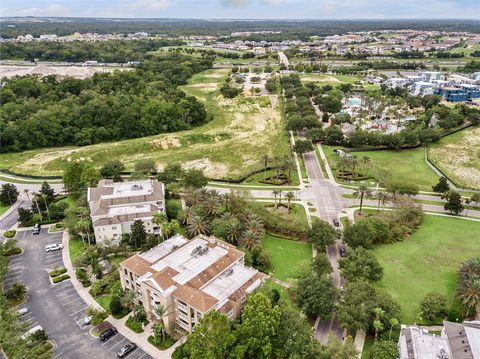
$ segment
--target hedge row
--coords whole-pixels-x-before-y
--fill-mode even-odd
[[[56,277],[52,279],[53,283],[57,283],[61,282],[70,278],[70,276],[66,274],[62,275]]]

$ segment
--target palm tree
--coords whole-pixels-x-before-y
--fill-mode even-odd
[[[480,275],[474,274],[467,279],[462,281],[459,288],[459,296],[461,300],[463,305],[468,313],[473,313],[480,309]]]
[[[278,190],[279,200],[279,205],[281,205],[282,194],[282,190]]]
[[[278,181],[279,171],[279,163],[281,159],[277,156],[274,156],[274,160],[275,166],[276,175],[275,177]]]
[[[274,196],[275,199],[274,200],[275,208],[277,208],[277,202],[276,204],[277,197],[279,193],[279,191],[277,190],[273,190],[272,192]]]
[[[29,194],[29,190],[30,189],[26,188],[23,190],[27,197],[27,200],[30,200]]]
[[[295,195],[292,191],[285,193],[285,198],[287,199],[288,203],[288,211],[290,214],[291,210],[291,203],[292,199],[296,196]]]
[[[187,207],[183,212],[181,216],[181,223],[186,224],[187,224],[193,219],[194,215],[193,210],[192,212],[191,208]]]
[[[257,247],[260,243],[259,238],[253,230],[250,229],[246,231],[245,232],[242,239],[242,243],[244,247],[248,250],[251,250]]]
[[[40,217],[40,220],[43,221],[43,217],[39,206],[38,201],[36,197],[36,195],[34,192],[32,199],[33,197],[33,202],[35,203],[38,213]]]
[[[364,198],[368,198],[371,196],[371,192],[369,188],[366,185],[362,184],[361,184],[353,194],[354,197],[356,198],[360,197],[360,205],[359,214],[361,214],[363,203]]]
[[[47,204],[48,195],[44,194],[45,193],[40,193],[39,196],[43,201],[46,207],[47,216],[49,220],[51,220],[49,212],[48,202]]]
[[[467,218],[468,216],[468,212],[469,208],[468,207],[472,201],[471,198],[466,198],[465,201],[466,207],[465,205],[466,213]]]
[[[187,228],[187,232],[193,237],[200,235],[207,235],[209,232],[208,223],[201,217],[197,215],[195,215],[190,221],[188,224]]]
[[[90,228],[91,224],[89,219],[82,219],[77,222],[76,227],[83,240],[83,236],[85,233],[88,241],[88,244],[91,245],[90,236]]]
[[[364,170],[369,162],[370,164],[371,159],[369,158],[371,157],[365,156],[362,157],[362,163],[364,168]]]
[[[247,229],[252,231],[258,238],[262,237],[265,233],[265,230],[263,224],[258,218],[255,217],[250,219],[247,225]]]
[[[220,204],[219,203],[218,198],[214,196],[210,196],[204,201],[203,206],[206,212],[209,216],[214,216],[218,213]]]
[[[225,192],[222,197],[223,203],[225,207],[225,209],[228,213],[230,204],[232,202],[233,196],[230,192]]]
[[[375,320],[374,318],[373,326],[375,330],[375,341],[377,341],[379,331],[383,330],[384,326],[381,320],[382,317],[384,316],[385,312],[382,308],[378,307],[376,307],[375,309],[374,307]]]
[[[381,191],[377,191],[375,194],[375,198],[376,197],[378,202],[377,205],[377,211],[379,211],[380,205],[380,204],[384,205],[390,201],[390,194],[386,192]]]
[[[338,161],[338,164],[341,169],[342,173],[341,174],[341,179],[344,180],[345,173],[345,169],[349,164],[349,159],[344,156],[345,157],[341,157]]]
[[[349,164],[352,169],[352,177],[354,177],[355,173],[356,166],[358,165],[358,160],[356,156],[352,156],[349,160]]]
[[[228,229],[227,238],[226,238],[228,242],[232,244],[237,245],[240,239],[241,239],[243,228],[242,224],[237,220],[236,220],[229,224]]]
[[[156,333],[155,337],[159,336],[162,338],[162,342],[164,341],[165,337],[165,328],[164,317],[165,317],[167,313],[167,309],[161,304],[157,305],[153,308],[153,313],[155,317],[156,325],[154,329],[155,332],[155,328],[158,332],[159,333]]]
[[[270,158],[268,154],[264,154],[263,156],[262,154],[262,160],[264,168],[264,179],[266,179],[267,175],[266,175],[268,164],[270,160]]]
[[[121,302],[124,307],[126,307],[133,312],[134,319],[136,320],[136,313],[134,310],[134,308],[136,304],[136,298],[137,296],[134,290],[130,289],[128,289],[124,294],[121,299]]]
[[[199,191],[193,191],[188,193],[187,193],[185,197],[185,202],[188,207],[194,206],[200,203],[203,197],[203,193],[202,193]]]
[[[288,174],[287,176],[287,180],[289,185],[291,184],[291,172],[295,171],[296,169],[296,165],[292,158],[285,156],[284,160],[284,164],[283,166],[284,170],[286,170]]]
[[[392,330],[397,327],[399,323],[398,319],[394,318],[391,318],[389,322],[390,324],[389,340],[391,340]]]

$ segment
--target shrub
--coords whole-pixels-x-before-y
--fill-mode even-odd
[[[433,321],[439,316],[446,314],[446,300],[445,296],[438,294],[439,293],[429,292],[425,297],[421,303],[420,308],[421,314],[424,319],[428,321]]]
[[[15,282],[12,286],[5,294],[7,299],[12,301],[16,301],[24,298],[25,295],[27,291],[25,285],[21,283],[17,282]]]
[[[92,321],[91,322],[93,326],[95,326],[101,323],[108,317],[108,313],[105,310],[101,309],[96,309],[90,306],[87,310],[87,315],[92,317]]]
[[[181,210],[181,206],[179,203],[170,201],[167,201],[166,206],[166,213],[168,218],[171,219],[178,219],[178,215]]]
[[[16,234],[16,230],[8,230],[6,231],[5,231],[3,235],[5,238],[9,238],[9,239],[14,237]]]
[[[85,269],[81,268],[77,268],[76,271],[76,276],[77,278],[81,283],[84,287],[88,287],[91,285],[91,281],[90,281],[86,272]]]
[[[141,333],[144,331],[142,327],[142,322],[138,321],[137,321],[132,317],[134,316],[130,316],[125,323],[127,327],[136,333]]]
[[[41,343],[39,342],[44,342],[48,340],[48,336],[45,330],[41,329],[33,333],[29,336],[29,338],[32,342]]]
[[[101,279],[93,283],[93,284],[90,290],[89,291],[90,294],[95,297],[105,292],[105,290],[107,287],[109,283],[105,280]]]
[[[50,277],[53,277],[51,278],[58,276],[67,272],[67,269],[63,267],[59,267],[61,268],[56,268],[49,273]]]
[[[61,275],[53,278],[52,281],[53,283],[57,283],[61,282],[70,278],[70,276],[66,274],[62,275]]]
[[[122,304],[121,303],[121,299],[117,296],[113,296],[110,302],[109,307],[111,313],[113,314],[117,314],[121,312],[123,308]]]

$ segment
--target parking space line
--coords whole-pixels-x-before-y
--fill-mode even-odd
[[[82,298],[80,297],[76,297],[76,298],[69,300],[63,303],[62,303],[65,307],[70,304],[76,302],[74,301],[82,300]]]
[[[71,296],[72,294],[76,294],[76,290],[75,292],[74,288],[64,288],[62,293],[62,291],[57,292],[57,295],[62,298],[65,298]]]
[[[71,316],[77,315],[76,314],[79,312],[84,310],[89,307],[83,302],[81,303],[79,303],[69,309],[73,312],[70,313]],[[73,309],[75,311],[72,311]]]
[[[124,344],[124,341],[128,341],[127,340],[126,338],[122,336],[122,339],[109,348],[110,351],[114,352],[114,349],[112,349],[116,347],[116,346]]]

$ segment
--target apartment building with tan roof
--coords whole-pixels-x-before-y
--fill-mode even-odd
[[[131,226],[135,220],[143,220],[147,232],[155,234],[160,234],[160,228],[152,222],[154,214],[160,212],[165,213],[165,193],[163,183],[152,179],[123,182],[113,182],[112,180],[104,179],[98,182],[97,187],[88,188],[87,196],[95,237],[98,244],[118,243],[124,233],[129,233]]]
[[[186,331],[191,332],[201,316],[211,310],[217,310],[233,320],[239,317],[247,295],[260,286],[266,276],[257,270],[244,264],[244,253],[233,246],[215,237],[209,237],[200,235],[189,241],[180,235],[176,235],[146,252],[134,255],[121,263],[119,268],[122,287],[126,290],[130,289],[136,291],[139,304],[143,305],[150,320],[155,320],[154,306],[162,305],[166,310],[165,323],[168,329],[173,325]]]

